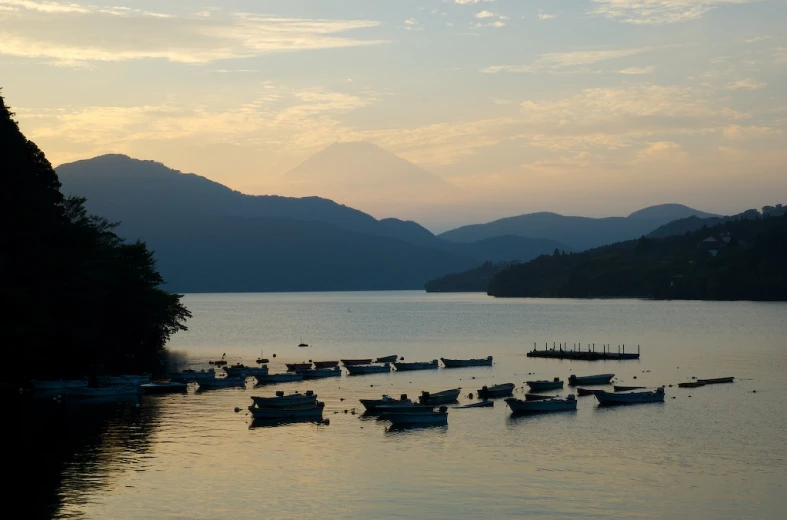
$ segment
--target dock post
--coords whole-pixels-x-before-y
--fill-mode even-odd
[[[623,352],[625,355],[625,344],[623,344]]]

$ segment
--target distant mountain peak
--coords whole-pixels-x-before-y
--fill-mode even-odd
[[[652,206],[641,209],[630,214],[627,218],[632,219],[642,219],[667,218],[675,220],[692,216],[697,216],[701,218],[706,218],[718,216],[713,214],[700,211],[678,203],[666,203]]]

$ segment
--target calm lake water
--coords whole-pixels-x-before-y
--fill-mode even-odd
[[[226,352],[228,360],[252,365],[263,350],[273,372],[284,371],[283,362],[397,354],[409,361],[494,355],[494,367],[371,375],[283,385],[142,398],[140,405],[63,411],[56,418],[36,416],[34,440],[47,445],[37,501],[57,517],[68,518],[447,518],[709,518],[785,518],[787,470],[787,382],[787,304],[689,302],[534,300],[495,300],[482,295],[430,295],[419,292],[366,293],[189,295],[184,300],[194,315],[189,331],[173,338],[170,348],[186,353],[195,369]],[[363,409],[358,398],[463,388],[461,402],[484,384],[515,382],[520,397],[525,379],[567,378],[571,374],[615,373],[622,385],[673,385],[697,377],[736,376],[736,383],[692,389],[666,388],[666,403],[600,409],[593,397],[580,397],[577,412],[513,419],[502,399],[492,408],[450,410],[448,427],[387,432],[387,423],[343,412]],[[300,424],[250,429],[249,396],[313,389],[325,403],[330,425]],[[574,362],[526,358],[526,350],[552,342],[610,344],[633,350],[641,344],[641,361]],[[298,349],[301,340],[313,346]]]

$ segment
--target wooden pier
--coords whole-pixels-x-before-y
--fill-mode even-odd
[[[625,353],[625,345],[619,346],[617,352],[612,351],[610,345],[602,345],[601,352],[596,351],[595,344],[590,345],[583,352],[581,344],[575,345],[570,350],[567,345],[561,344],[556,347],[554,343],[550,349],[546,344],[544,350],[538,350],[534,343],[534,349],[527,353],[527,357],[555,359],[580,360],[586,361],[609,360],[636,360],[640,359],[640,348],[638,344],[636,353]]]

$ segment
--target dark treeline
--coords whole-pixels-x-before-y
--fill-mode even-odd
[[[153,256],[143,242],[125,243],[113,231],[116,224],[85,212],[84,199],[63,197],[56,173],[42,151],[22,134],[0,94],[0,179],[2,183],[2,232],[0,236],[0,299],[1,304],[0,339],[6,361],[14,361],[16,378],[68,378],[104,373],[130,373],[156,370],[160,365],[165,344],[171,334],[185,329],[184,322],[191,315],[180,302],[181,296],[159,289],[163,281],[156,268]]]
[[[425,288],[426,292],[486,292],[493,276],[513,263],[509,262],[486,262],[478,267],[464,272],[448,274],[430,281],[425,284]]]
[[[512,266],[496,274],[489,283],[488,294],[500,297],[631,298],[777,301],[787,300],[787,216],[769,216],[746,220],[731,220],[715,226],[679,236],[655,239],[643,237],[637,240],[619,243],[578,254],[558,254],[540,257],[528,263]]]

